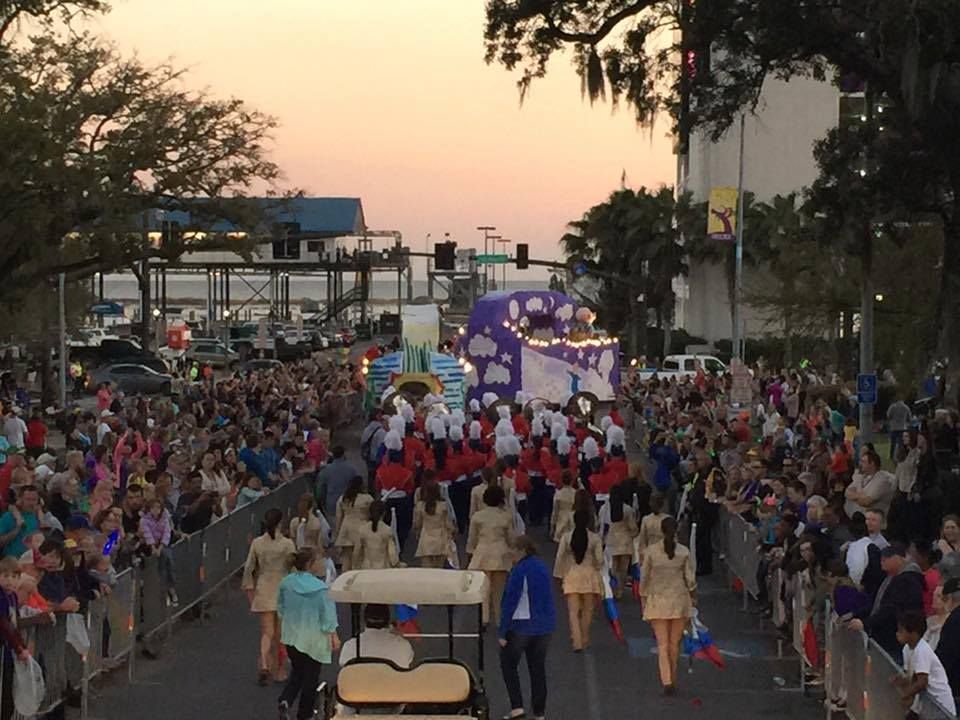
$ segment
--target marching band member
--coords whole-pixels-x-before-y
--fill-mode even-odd
[[[434,468],[434,462],[432,454],[427,452],[427,446],[416,434],[416,420],[412,405],[406,404],[400,408],[404,423],[403,441],[404,463],[415,475],[418,481],[422,475],[423,469]]]
[[[485,457],[489,451],[489,445],[485,442],[482,423],[477,420],[470,422],[469,433],[469,447],[475,453],[481,454]]]
[[[398,553],[402,551],[412,523],[412,495],[414,491],[414,474],[404,463],[404,450],[403,441],[395,430],[387,432],[384,442],[388,450],[383,463],[376,473],[376,489],[387,508],[387,513],[396,512],[397,525]]]
[[[499,624],[501,602],[508,572],[512,569],[514,555],[513,550],[516,544],[516,536],[512,514],[506,508],[506,495],[502,487],[488,484],[482,496],[484,508],[475,513],[471,518],[466,551],[470,557],[469,570],[482,570],[488,577],[487,590],[482,609],[484,626],[492,620],[495,626]]]
[[[603,466],[603,459],[600,453],[599,445],[594,437],[588,436],[581,444],[580,482],[582,486],[596,496],[598,502],[605,500],[609,489],[607,488],[602,492],[598,492],[591,483],[595,476],[601,482],[599,474]]]
[[[384,517],[388,511],[388,506],[376,499],[369,507],[369,520],[360,526],[356,536],[353,550],[352,567],[356,569],[382,569],[396,567],[399,563],[399,549],[395,540],[393,529]]]
[[[554,577],[563,580],[563,592],[567,602],[571,639],[574,652],[580,652],[589,647],[591,626],[594,608],[603,592],[601,573],[603,565],[602,539],[591,529],[589,513],[586,509],[574,512],[573,528],[564,534],[560,541],[555,564]]]
[[[612,564],[611,571],[618,584],[613,593],[618,600],[624,587],[628,569],[632,561],[634,541],[639,532],[635,510],[624,501],[624,494],[621,486],[617,484],[610,489],[609,496],[609,529],[606,536],[605,546],[610,555]]]
[[[558,481],[559,486],[553,496],[552,512],[550,522],[550,536],[556,543],[572,526],[573,509],[576,496],[573,474],[568,470],[564,470]]]
[[[576,454],[569,436],[563,431],[561,435],[551,442],[552,450],[543,461],[548,480],[554,487],[559,488],[561,483],[561,474],[565,471],[571,472],[573,476],[577,478],[578,468]]]
[[[462,425],[453,423],[449,430],[450,451],[447,458],[447,466],[441,478],[450,480],[449,493],[460,532],[465,533],[468,527],[470,512],[470,495],[473,488],[480,483],[478,474],[484,463],[484,456],[478,453],[474,453],[464,441]]]
[[[535,416],[530,427],[530,445],[521,452],[520,466],[530,479],[531,487],[528,503],[530,525],[538,526],[542,523],[547,514],[552,502],[553,486],[549,485],[544,467],[544,459],[549,460],[549,452],[543,445],[544,424],[542,416]]]
[[[360,528],[369,518],[369,507],[373,501],[373,497],[364,491],[364,483],[361,477],[355,477],[349,484],[346,490],[337,501],[334,533],[335,545],[339,550],[342,572],[346,572],[352,568],[352,553],[355,542],[355,538]]]
[[[484,438],[490,437],[494,431],[494,425],[486,413],[482,413],[476,418],[481,423]],[[488,410],[493,404],[497,402],[498,398],[494,393],[489,392],[483,394],[481,399],[484,409]]]
[[[487,488],[494,486],[500,486],[500,477],[494,468],[488,466],[481,469],[481,482],[471,490],[469,515],[472,518],[474,514],[483,508],[483,495]]]
[[[524,415],[523,411],[523,407],[527,400],[527,394],[522,391],[517,391],[515,395],[515,405],[511,420],[515,433],[522,441],[526,441],[529,437],[531,428]]]
[[[442,568],[450,550],[450,541],[454,538],[456,531],[454,520],[451,516],[447,505],[442,496],[440,485],[433,479],[428,480],[425,473],[424,483],[418,490],[419,495],[414,514],[414,531],[419,534],[415,556],[419,559],[421,567]]]

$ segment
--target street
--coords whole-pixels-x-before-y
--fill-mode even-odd
[[[769,623],[762,631],[757,616],[740,612],[738,596],[721,585],[719,576],[702,582],[700,594],[701,612],[728,664],[722,671],[702,660],[695,660],[689,673],[684,674],[676,697],[663,697],[658,686],[655,646],[651,630],[640,618],[640,608],[627,592],[619,604],[627,645],[618,644],[599,610],[594,622],[591,648],[583,654],[573,654],[568,640],[565,608],[557,592],[558,629],[553,638],[548,661],[548,717],[563,720],[598,719],[652,713],[663,720],[689,719],[691,713],[714,713],[743,720],[770,717],[810,719],[823,716],[819,701],[801,696],[798,687],[799,662],[791,651],[785,649],[786,660],[776,660],[776,644]],[[258,621],[248,611],[237,581],[215,598],[212,620],[180,625],[157,661],[136,658],[135,682],[129,685],[122,670],[106,680],[92,701],[91,717],[107,720],[136,717],[142,720],[205,717],[257,720],[274,717],[280,686],[262,688],[255,685]],[[485,681],[491,704],[491,717],[500,717],[508,710],[505,690],[500,676],[496,641],[491,632],[485,639],[486,666]],[[417,658],[446,653],[443,640],[415,641]],[[420,610],[423,632],[442,630],[440,611]],[[476,645],[466,638],[456,643],[457,656],[476,667]],[[475,627],[474,614],[457,611],[457,632],[471,632]],[[345,639],[349,632],[349,613],[340,607],[341,634]],[[331,668],[325,668],[322,678],[329,682],[335,678]],[[525,697],[529,701],[524,672]]]

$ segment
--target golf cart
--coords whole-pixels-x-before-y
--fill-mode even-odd
[[[399,714],[433,720],[461,720],[465,717],[487,720],[489,713],[483,678],[484,659],[481,609],[487,581],[483,572],[442,569],[399,568],[395,569],[349,571],[335,579],[329,594],[336,603],[351,605],[351,636],[357,641],[357,656],[341,668],[334,686],[321,689],[327,718],[344,718],[354,713],[382,720]],[[428,639],[447,638],[447,657],[421,659],[409,668],[402,668],[387,660],[365,656],[361,638],[361,606],[373,604],[446,607],[447,628],[445,633],[419,633],[416,637]],[[478,645],[478,674],[454,657],[454,638],[476,638]],[[477,634],[458,634],[454,632],[454,611],[456,606],[475,606]]]

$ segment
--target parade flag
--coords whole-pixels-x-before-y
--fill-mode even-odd
[[[399,604],[395,606],[395,612],[397,623],[397,629],[404,635],[416,635],[420,633],[420,628],[418,622],[418,605]]]
[[[736,230],[738,193],[736,187],[714,187],[710,191],[707,228],[707,234],[710,239],[729,242],[736,240]]]
[[[697,611],[694,612],[689,629],[684,633],[683,644],[683,652],[692,658],[704,659],[710,662],[720,669],[725,669],[725,661],[705,625],[699,621]]]
[[[615,636],[619,642],[625,643],[625,638],[622,627],[616,602],[614,598],[611,580],[611,569],[605,556],[602,574],[603,596],[603,605],[605,614]]]
[[[642,598],[640,592],[640,587],[642,578],[641,571],[641,564],[638,541],[639,543],[639,537],[633,543],[631,563],[628,570],[631,579],[632,593],[634,598],[642,604]]]

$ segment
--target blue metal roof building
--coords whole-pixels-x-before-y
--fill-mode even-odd
[[[323,197],[296,197],[292,198],[254,198],[264,206],[267,224],[298,223],[300,234],[308,234],[321,237],[336,237],[362,234],[366,228],[363,210],[360,198]],[[164,222],[176,222],[183,229],[201,229],[188,212],[179,210],[168,210],[158,209],[149,214],[148,223],[150,230],[161,230]],[[214,232],[227,232],[241,230],[230,222],[222,221],[210,226],[204,222],[202,229]]]

